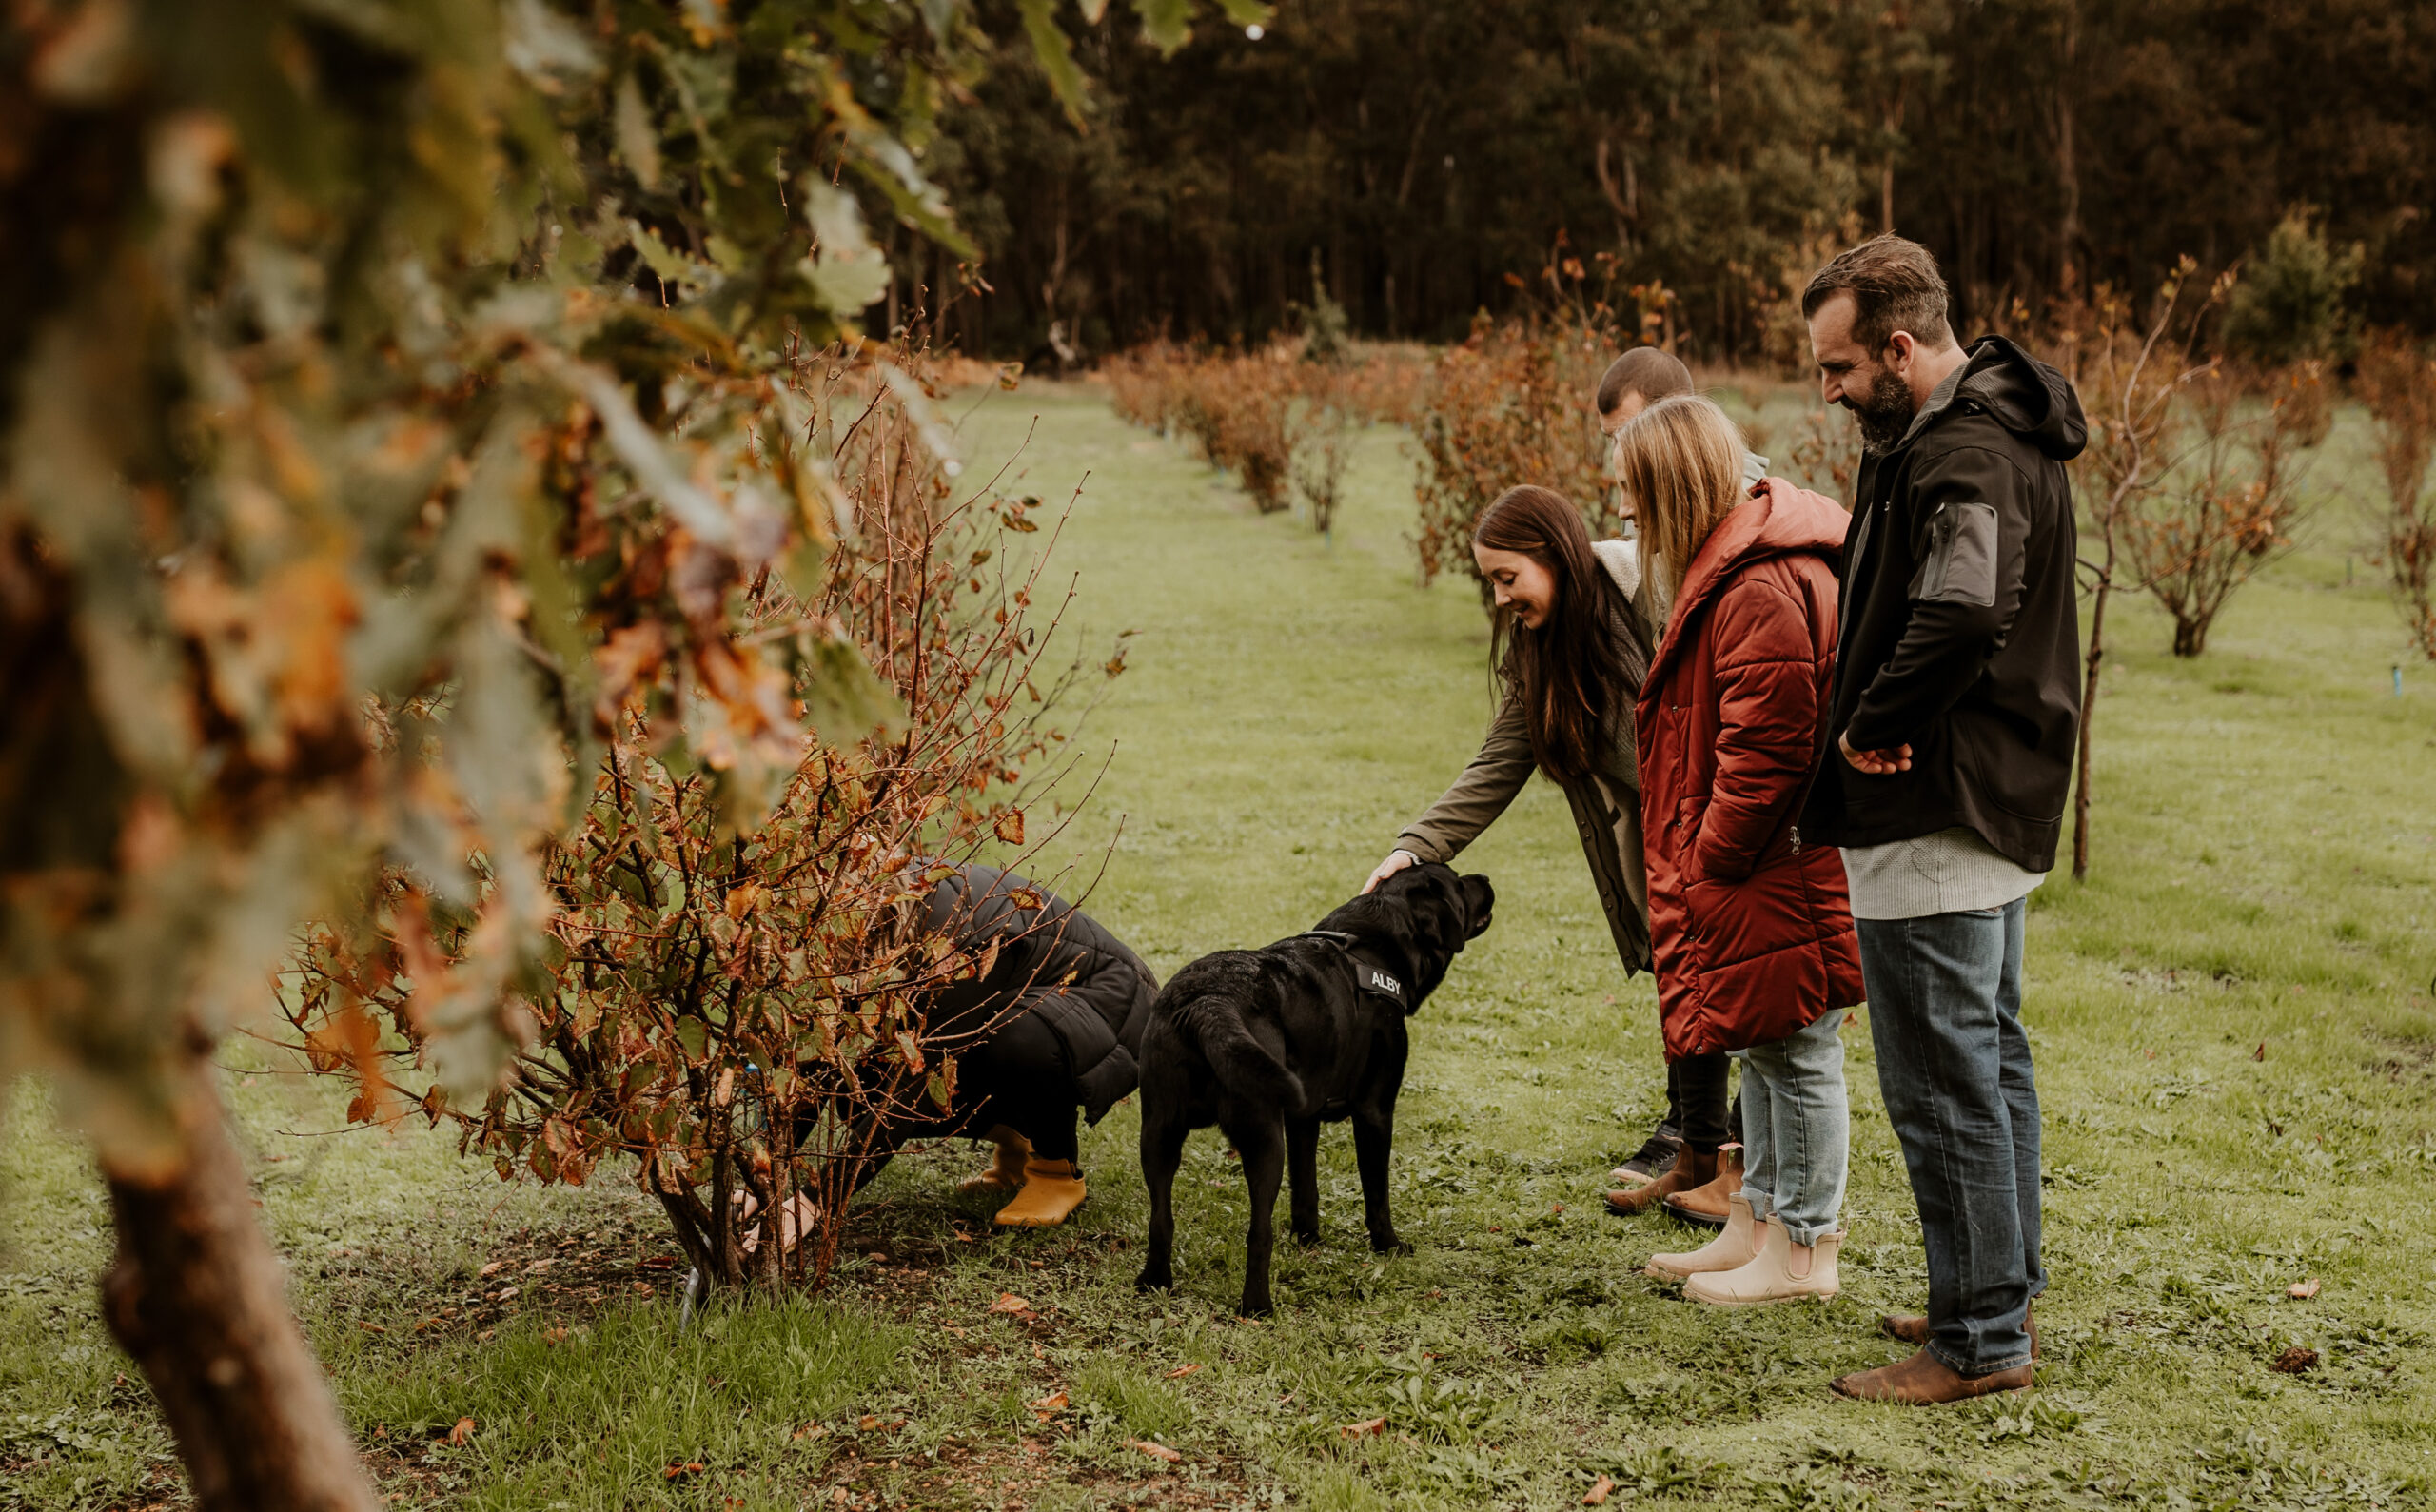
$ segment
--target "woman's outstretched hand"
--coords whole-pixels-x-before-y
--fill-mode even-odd
[[[1383,883],[1397,873],[1419,864],[1419,858],[1408,851],[1396,849],[1369,874],[1361,892],[1365,895],[1373,892]]]

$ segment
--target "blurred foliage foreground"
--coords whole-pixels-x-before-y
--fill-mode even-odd
[[[1031,670],[1019,585],[991,609],[969,538],[982,510],[1021,529],[1023,507],[951,501],[956,464],[916,366],[844,333],[887,285],[874,217],[967,249],[920,160],[989,43],[957,0],[21,0],[0,29],[0,1075],[45,1068],[109,1177],[119,1240],[105,1312],[160,1398],[204,1506],[370,1505],[349,1445],[286,1307],[207,1073],[210,1046],[275,1000],[269,983],[310,918],[314,969],[285,998],[322,1065],[361,1076],[360,1116],[453,1115],[504,1161],[574,1181],[610,1149],[669,1149],[644,1168],[672,1215],[730,1207],[770,1155],[731,1149],[737,1062],[784,1068],[802,1035],[847,1083],[873,1050],[933,1098],[953,1086],[901,1020],[911,986],[957,963],[909,954],[895,896],[921,884],[903,855],[1021,822],[985,798],[1045,736],[1006,708]],[[1026,0],[1019,18],[1071,112],[1083,90],[1047,0]],[[812,904],[754,913],[760,890],[834,901],[812,940],[774,937]],[[694,975],[687,1024],[628,1011],[663,996],[680,959]],[[1184,40],[1184,0],[1140,0],[1143,28],[1163,48]],[[694,1234],[735,1280],[736,1225],[722,1215]]]

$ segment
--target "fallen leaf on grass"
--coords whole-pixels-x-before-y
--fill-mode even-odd
[[[481,1269],[479,1273],[480,1278],[486,1279],[498,1273],[508,1267],[509,1262],[502,1260],[497,1260],[485,1264]]]
[[[1171,1380],[1179,1379],[1197,1372],[1204,1366],[1196,1362],[1183,1365],[1167,1372],[1165,1378]]]
[[[1843,1026],[1853,1026],[1858,1023],[1856,1012],[1848,1011],[1841,1022]]]
[[[461,1445],[470,1441],[476,1429],[475,1420],[470,1417],[461,1417],[446,1434],[446,1442],[453,1445]]]
[[[2288,1297],[2294,1300],[2306,1300],[2316,1297],[2323,1288],[2319,1278],[2310,1278],[2305,1281],[2289,1286],[2287,1292]]]
[[[857,1425],[859,1431],[866,1432],[874,1431],[879,1427],[882,1420],[878,1416],[866,1414],[859,1418]]]
[[[1161,1461],[1171,1463],[1180,1463],[1183,1458],[1180,1452],[1165,1445],[1148,1441],[1130,1441],[1130,1446]]]
[[[793,1432],[792,1439],[796,1441],[825,1436],[828,1430],[824,1424],[815,1422],[806,1424]]]
[[[386,1326],[367,1322],[359,1322],[359,1328],[363,1331],[382,1336],[387,1332]]]
[[[1615,1483],[1608,1475],[1601,1474],[1581,1500],[1581,1504],[1593,1506],[1603,1505],[1615,1488]]]
[[[664,1469],[663,1474],[665,1479],[672,1482],[679,1481],[703,1472],[706,1468],[705,1464],[699,1462],[670,1463]]]
[[[2295,1345],[2288,1348],[2269,1366],[2273,1372],[2298,1375],[2313,1368],[2320,1363],[2317,1351],[2303,1346]]]
[[[1385,1416],[1344,1425],[1340,1429],[1342,1438],[1356,1439],[1381,1433],[1385,1427],[1386,1420]]]
[[[1031,1310],[1029,1301],[1015,1293],[1003,1293],[985,1310],[990,1314],[1018,1314]]]
[[[567,1338],[569,1330],[564,1325],[559,1325],[546,1330],[543,1335],[545,1341],[554,1345],[561,1343]]]
[[[1070,1404],[1068,1395],[1062,1391],[1042,1398],[1028,1404],[1038,1420],[1045,1423],[1053,1421],[1055,1415],[1066,1410]]]

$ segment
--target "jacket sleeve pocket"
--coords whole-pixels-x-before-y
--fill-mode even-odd
[[[1931,522],[1929,547],[1910,586],[1909,596],[1915,602],[1966,604],[1980,607],[1992,607],[1995,601],[1998,538],[1997,513],[1994,505],[1983,501],[1949,501],[1938,504]]]

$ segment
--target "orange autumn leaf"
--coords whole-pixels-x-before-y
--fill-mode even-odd
[[[1163,1444],[1148,1441],[1130,1441],[1130,1446],[1154,1458],[1170,1463],[1179,1463],[1184,1458],[1180,1452]]]
[[[461,1417],[446,1435],[445,1442],[453,1445],[462,1445],[469,1442],[476,1429],[476,1421],[470,1417]]]
[[[1002,812],[993,822],[993,830],[998,838],[1006,844],[1019,846],[1025,843],[1025,817],[1022,811],[1011,808]]]
[[[1607,1475],[1601,1473],[1581,1501],[1582,1504],[1592,1506],[1603,1505],[1615,1488],[1616,1483]]]
[[[985,1311],[994,1314],[1020,1314],[1031,1310],[1031,1304],[1021,1296],[1010,1292],[1001,1294]]]
[[[1166,1372],[1166,1379],[1174,1380],[1193,1374],[1203,1368],[1202,1364],[1195,1362],[1186,1364]]]

